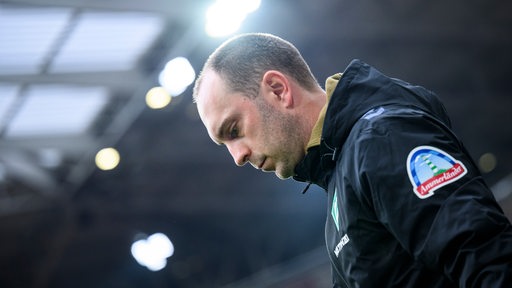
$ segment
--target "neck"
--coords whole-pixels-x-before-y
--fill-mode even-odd
[[[319,88],[318,90],[311,93],[307,95],[308,96],[303,98],[306,99],[303,104],[301,113],[302,117],[305,121],[304,126],[304,134],[305,138],[304,145],[304,150],[306,151],[312,136],[313,131],[319,119],[321,113],[326,104],[326,95],[324,91]]]

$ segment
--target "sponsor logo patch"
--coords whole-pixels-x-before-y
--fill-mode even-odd
[[[467,170],[463,163],[455,159],[447,153],[437,148],[430,146],[420,146],[413,149],[409,154],[407,160],[407,170],[409,178],[413,187],[414,192],[419,198],[424,199],[432,196],[434,191],[448,184],[458,180],[466,174]]]

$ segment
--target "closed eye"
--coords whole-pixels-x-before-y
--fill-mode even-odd
[[[235,139],[239,137],[239,130],[236,124],[233,124],[233,125],[230,130],[229,133],[229,138],[231,139]]]

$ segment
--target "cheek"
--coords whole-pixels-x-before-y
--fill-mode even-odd
[[[290,151],[290,146],[294,144],[289,142],[291,142],[286,130],[280,128],[282,127],[277,127],[270,125],[264,125],[261,132],[262,136],[261,144],[264,150],[262,150],[274,155],[271,156],[278,156],[281,158],[287,155]]]

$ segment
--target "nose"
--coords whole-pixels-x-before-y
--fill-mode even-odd
[[[250,153],[250,149],[245,145],[242,143],[238,141],[230,143],[226,145],[237,166],[242,166],[246,164],[249,160]]]

